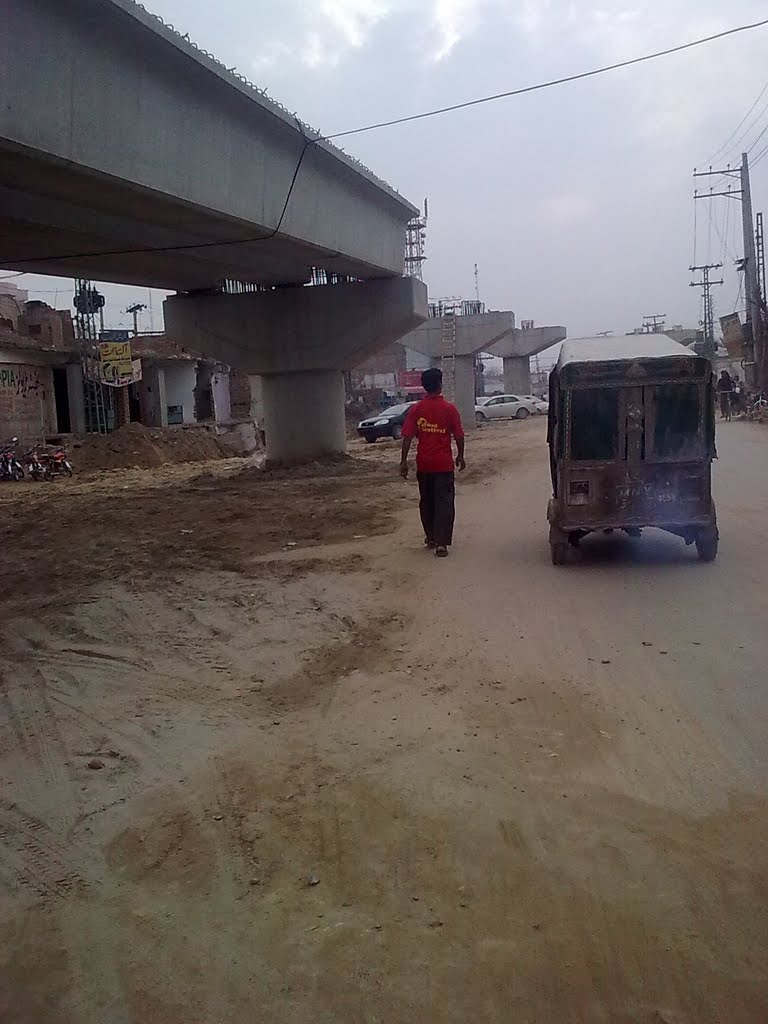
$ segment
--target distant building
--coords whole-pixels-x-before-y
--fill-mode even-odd
[[[7,282],[0,282],[0,440],[14,436],[31,444],[51,435],[85,432],[84,379],[79,345],[70,313],[54,309],[44,302],[27,300],[27,293]],[[207,424],[219,433],[243,435],[246,448],[249,436],[255,436],[261,412],[259,379],[206,359],[201,354],[183,349],[164,335],[141,335],[130,338],[132,355],[140,364],[139,380],[120,388],[103,387],[108,429],[112,429],[131,421],[159,427]],[[114,335],[126,336],[128,332],[104,332],[119,341]]]

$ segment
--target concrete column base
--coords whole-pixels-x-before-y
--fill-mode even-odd
[[[465,431],[476,428],[475,407],[475,355],[464,355],[455,357],[455,393],[454,402],[458,409],[462,422]]]
[[[269,374],[261,377],[266,427],[267,466],[288,464],[346,452],[345,395],[342,371],[332,370]]]
[[[444,397],[455,404],[459,412],[465,432],[476,427],[475,410],[476,399],[475,392],[474,355],[455,356],[454,363],[454,381],[453,394],[450,394],[444,382]],[[441,357],[429,357],[428,362],[431,367],[442,370],[444,365]]]
[[[268,462],[294,462],[346,451],[345,400],[342,371],[363,362],[369,355],[406,334],[428,317],[426,285],[413,278],[390,278],[323,286],[278,288],[270,291],[236,295],[172,296],[164,304],[167,334],[251,377],[251,408],[257,422],[261,419],[258,391],[258,376],[262,378],[263,404]]]
[[[503,375],[505,392],[509,394],[522,395],[530,394],[531,389],[530,360],[528,356],[503,357]]]

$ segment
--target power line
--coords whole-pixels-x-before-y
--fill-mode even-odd
[[[162,246],[83,253],[63,254],[18,260],[10,257],[0,261],[17,265],[49,263],[78,259],[198,250],[222,246],[250,244],[269,240],[277,235],[281,227],[306,153],[309,146],[339,138],[423,119],[507,98],[515,97],[601,75],[606,73],[653,60],[768,25],[768,17],[760,21],[735,27],[703,38],[631,59],[568,76],[411,115],[323,136],[309,138],[299,124],[304,139],[304,143],[291,179],[279,219],[275,227],[266,234],[254,237],[170,246]]]
[[[414,121],[486,103],[517,96],[581,80],[676,53],[733,35],[768,25],[768,18],[758,22],[733,28],[719,33],[670,48],[584,72],[505,92],[487,96],[416,114],[340,132],[325,136],[327,140],[339,138]]]
[[[730,144],[764,95],[768,89],[768,82],[766,82],[758,96],[742,119],[724,144],[709,157],[704,164],[710,164],[722,154],[726,152]]]
[[[751,165],[753,169],[765,156],[768,152],[768,144],[760,153],[759,153],[757,157],[753,160]]]
[[[744,275],[740,275],[739,280],[739,287],[735,303],[733,312],[742,311],[740,305],[743,297],[744,281]]]
[[[746,140],[755,127],[761,120],[768,111],[768,101],[760,110],[745,130],[731,147],[725,155],[730,156],[738,153],[742,148]]]
[[[768,124],[767,122],[763,129],[754,141],[750,147],[747,151],[748,154],[750,154],[764,136],[768,130]]]

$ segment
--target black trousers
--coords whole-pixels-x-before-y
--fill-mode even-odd
[[[419,511],[426,539],[433,542],[438,546],[451,546],[455,516],[455,478],[453,472],[443,472],[431,473],[417,472],[420,497]]]

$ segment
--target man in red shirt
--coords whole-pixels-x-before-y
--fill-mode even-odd
[[[455,486],[452,438],[456,441],[457,448],[456,467],[462,472],[465,468],[464,450],[465,444],[461,420],[457,408],[442,397],[442,373],[438,368],[425,370],[421,378],[426,397],[411,407],[404,421],[400,472],[404,479],[408,476],[408,457],[413,437],[418,438],[416,463],[420,497],[419,509],[427,547],[434,548],[437,557],[446,557],[451,544],[455,515]]]

